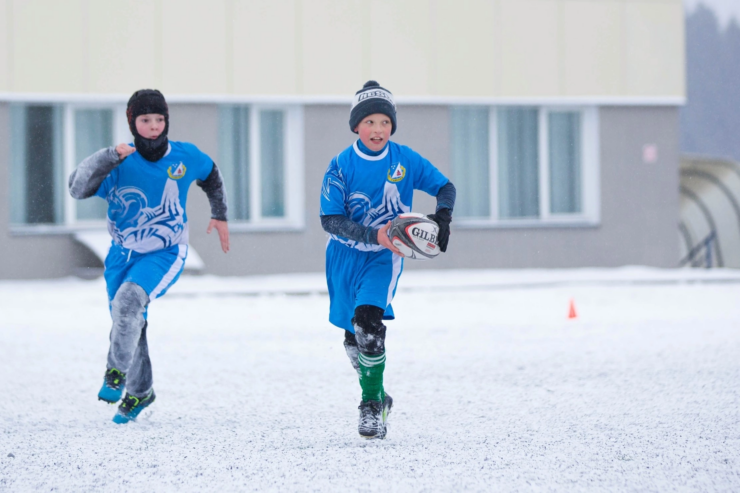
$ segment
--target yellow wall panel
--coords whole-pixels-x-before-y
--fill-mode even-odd
[[[623,15],[623,2],[612,0],[601,0],[597,2],[589,0],[565,1],[562,19],[563,53],[564,57],[562,63],[564,96],[591,96],[618,95],[623,87],[624,22]]]
[[[624,70],[627,82],[623,92],[630,96],[685,96],[685,68],[684,54],[685,46],[683,25],[684,13],[682,4],[678,2],[654,2],[626,2],[625,7],[625,45],[626,53]]]
[[[561,2],[549,0],[501,0],[501,22],[499,23],[501,46],[500,95],[506,97],[546,97],[559,96],[562,92],[559,69],[561,64],[560,53],[559,23]]]
[[[163,0],[163,20],[162,69],[163,87],[168,93],[186,94],[199,93],[214,94],[227,92],[227,55],[230,59],[230,49],[227,50],[225,26],[227,21],[224,0],[213,0],[206,2],[199,0]]]
[[[90,68],[86,74],[88,91],[95,93],[129,94],[139,89],[146,88],[162,89],[161,53],[162,49],[161,1],[141,0],[118,0],[114,2],[89,1],[86,49]]]
[[[365,81],[363,74],[363,29],[362,0],[346,0],[339,2],[332,0],[302,0],[300,9],[301,23],[302,81],[303,93],[318,95],[351,95],[360,88]]]
[[[81,0],[52,1],[48,0],[12,0],[14,38],[11,55],[12,61],[13,92],[78,92],[86,89],[84,75],[89,69],[89,65],[84,48],[85,26],[84,20],[85,14]]]
[[[6,92],[11,90],[11,75],[9,63],[9,54],[12,41],[13,32],[11,26],[9,15],[10,11],[10,0],[0,0],[0,92]]]
[[[464,2],[452,2],[442,1],[433,6],[435,35],[432,53],[434,69],[432,74],[435,94],[462,96],[489,96],[497,92],[498,48],[496,44],[495,2],[490,0],[468,0]]]
[[[167,94],[202,95],[351,95],[368,79],[374,78],[400,96],[454,96],[526,98],[610,96],[621,97],[681,97],[685,94],[684,21],[681,0],[380,0],[104,0],[0,0],[0,92],[128,94],[141,87],[157,87]]]
[[[432,32],[430,22],[430,9],[428,0],[376,0],[370,4],[366,3],[370,8],[364,15],[365,22],[370,22],[368,36],[365,40],[364,55],[370,59],[368,78],[374,79],[397,95],[429,95],[433,92],[430,84],[432,47]]]
[[[234,92],[238,94],[289,95],[299,94],[299,58],[297,38],[296,0],[276,0],[264,1],[234,0],[233,17],[233,54]]]

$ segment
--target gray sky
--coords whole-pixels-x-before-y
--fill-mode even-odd
[[[740,0],[684,0],[684,4],[686,5],[688,12],[693,12],[699,3],[703,4],[714,11],[718,18],[722,27],[726,27],[732,17],[740,24]]]

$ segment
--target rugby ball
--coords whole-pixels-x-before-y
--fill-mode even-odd
[[[440,252],[438,244],[438,225],[423,214],[410,212],[401,214],[392,220],[388,233],[392,243],[406,258],[423,260],[435,258]]]

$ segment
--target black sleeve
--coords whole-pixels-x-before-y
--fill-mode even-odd
[[[196,184],[203,189],[207,196],[211,207],[211,217],[216,220],[227,221],[227,204],[226,193],[222,177],[220,171],[215,163],[213,163],[213,168],[206,180],[196,180]]]
[[[362,243],[378,245],[378,230],[368,226],[364,226],[342,215],[323,215],[321,219],[322,226],[325,231],[332,234]]]
[[[111,146],[100,150],[83,160],[72,173],[69,178],[68,185],[71,196],[77,199],[84,199],[93,196],[98,190],[101,184],[110,173],[114,169],[123,161],[115,150],[115,146]]]
[[[448,181],[445,185],[440,188],[438,193],[436,196],[437,201],[436,212],[442,209],[446,208],[450,210],[451,213],[454,208],[456,197],[456,189],[452,182]]]

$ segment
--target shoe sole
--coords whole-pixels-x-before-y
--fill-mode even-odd
[[[118,401],[119,400],[113,401],[98,396],[98,401],[102,401],[109,404],[116,404]]]
[[[384,439],[386,438],[387,430],[387,426],[384,422],[384,429],[380,432],[375,435],[371,436],[367,436],[360,434],[360,437],[366,439],[366,440],[379,439]]]
[[[386,437],[387,431],[387,427],[385,427],[382,432],[375,434],[377,435],[368,436],[360,434],[359,436],[364,439],[368,440],[377,439],[385,439]]]

